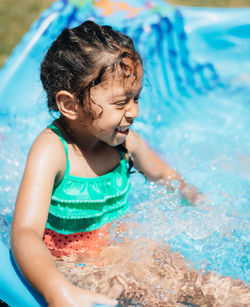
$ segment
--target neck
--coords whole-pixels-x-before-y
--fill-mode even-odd
[[[88,152],[94,152],[101,146],[99,145],[103,145],[103,142],[96,138],[96,136],[92,135],[88,132],[87,125],[85,130],[84,128],[83,130],[83,123],[80,123],[76,120],[71,120],[67,118],[63,117],[61,117],[56,121],[61,129],[65,134],[69,142],[78,147],[80,151],[87,153]]]

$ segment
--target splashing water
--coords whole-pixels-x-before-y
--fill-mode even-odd
[[[221,274],[239,278],[249,282],[249,215],[250,146],[248,138],[250,111],[245,97],[249,97],[246,91],[241,90],[233,94],[226,87],[210,93],[207,97],[197,96],[190,100],[184,100],[180,112],[166,112],[166,105],[158,105],[157,114],[162,118],[155,122],[149,122],[139,119],[135,127],[160,154],[166,160],[178,170],[185,180],[197,187],[206,197],[202,203],[194,207],[182,207],[177,187],[172,193],[164,187],[159,187],[152,183],[146,182],[144,177],[138,174],[132,175],[132,190],[130,194],[130,208],[129,217],[125,218],[126,222],[134,222],[139,226],[129,228],[127,235],[133,239],[144,237],[157,241],[161,239],[169,243],[173,249],[181,252],[197,269],[208,270],[213,270]],[[24,167],[27,153],[30,145],[43,126],[48,122],[48,117],[45,111],[41,115],[39,128],[31,113],[27,118],[4,118],[1,122],[1,146],[0,150],[1,164],[0,186],[1,212],[0,216],[1,234],[1,239],[8,243],[10,238],[10,227],[16,195]],[[141,104],[141,113],[149,106]],[[163,120],[163,114],[167,119]]]
[[[250,145],[248,133],[250,126],[250,114],[247,89],[238,91],[232,95],[232,89],[224,88],[217,90],[205,97],[197,96],[183,102],[181,111],[170,116],[164,122],[163,118],[157,123],[152,123],[151,132],[146,130],[147,123],[139,123],[138,127],[154,147],[158,149],[171,165],[176,167],[185,180],[194,185],[206,196],[204,202],[194,207],[181,207],[178,193],[166,193],[166,189],[150,184],[136,183],[139,178],[134,180],[134,189],[131,197],[138,205],[134,207],[135,219],[142,221],[144,235],[154,239],[161,238],[169,242],[174,250],[178,250],[199,269],[214,270],[222,274],[240,278],[249,282],[249,236],[250,160]],[[132,236],[139,235],[137,231]],[[158,111],[162,116],[163,112]]]
[[[173,191],[169,191],[164,187],[146,181],[141,174],[132,174],[132,188],[129,198],[131,206],[128,215],[121,220],[129,226],[125,234],[114,232],[113,236],[121,240],[125,237],[134,242],[145,238],[155,242],[169,243],[173,251],[178,251],[197,269],[204,271],[214,271],[220,274],[250,282],[249,252],[250,155],[250,144],[249,135],[250,125],[249,90],[250,78],[247,71],[220,84],[213,90],[200,95],[187,88],[191,95],[185,95],[183,88],[178,88],[179,92],[183,91],[182,96],[164,96],[165,92],[173,89],[180,76],[174,75],[175,84],[172,80],[171,88],[166,89],[162,83],[164,72],[158,66],[156,70],[159,83],[156,82],[155,71],[151,68],[145,82],[140,105],[140,115],[133,128],[139,132],[164,160],[177,170],[186,181],[195,186],[205,195],[205,200],[195,206],[182,206],[177,182]],[[0,238],[9,246],[10,240],[10,230],[15,201],[29,148],[37,135],[51,120],[44,109],[35,107],[29,111],[18,116],[9,114],[1,116],[0,127],[0,209]],[[142,35],[142,48],[151,48],[145,44],[148,34],[146,30]],[[219,72],[223,71],[223,65],[228,68],[228,62],[222,62]],[[188,56],[184,49],[182,56]],[[160,66],[166,59],[161,58]],[[162,31],[157,31],[160,39]],[[175,65],[172,58],[171,66]],[[233,64],[238,66],[238,60]],[[39,123],[36,117],[39,113]]]

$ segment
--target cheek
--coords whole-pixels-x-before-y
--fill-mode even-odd
[[[121,121],[123,117],[123,112],[119,111],[110,110],[106,110],[102,115],[100,119],[99,120],[99,124],[98,122],[99,127],[113,128],[117,126]]]

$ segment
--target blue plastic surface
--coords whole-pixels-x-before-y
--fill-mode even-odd
[[[0,277],[0,298],[10,306],[13,307],[18,307],[22,306],[29,307],[35,307],[48,306],[44,300],[37,292],[27,281],[22,275],[19,270],[16,264],[12,254],[10,250],[0,241],[0,256],[1,254],[0,269],[1,274]],[[93,307],[108,307],[110,306],[104,305],[96,305]]]
[[[0,241],[0,256],[1,254],[0,269],[1,274],[0,283],[0,298],[12,307],[17,307],[24,306],[29,307],[48,306],[43,299],[31,286],[24,278],[19,271],[16,265],[12,254],[6,246]]]
[[[116,16],[103,16],[101,9],[94,8],[90,0],[80,7],[74,5],[77,1],[62,0],[53,4],[51,8],[45,11],[16,48],[0,73],[0,116],[14,118],[20,114],[25,116],[26,112],[37,114],[40,109],[40,101],[44,100],[39,79],[39,65],[48,47],[64,27],[74,27],[87,18],[91,18],[102,24],[110,24],[132,36],[143,57],[151,61],[146,63],[150,82],[143,99],[146,106],[150,104],[152,97],[156,100],[163,100],[167,106],[171,98],[175,97],[176,101],[185,97],[192,97],[193,94],[206,93],[220,84],[220,78],[229,78],[234,70],[240,71],[242,67],[246,68],[246,61],[237,61],[234,57],[249,58],[250,9],[202,9],[184,8],[176,9],[163,1],[155,0],[154,6],[150,6],[151,1],[135,0],[126,1],[130,6],[143,8],[135,18],[128,18],[129,11],[115,12]],[[5,301],[11,306],[47,306],[39,294],[35,291],[21,275],[8,248],[0,240],[0,299]],[[182,13],[188,22],[188,31],[192,33],[189,43],[193,48],[192,58],[187,43],[187,33],[184,29]],[[225,65],[224,60],[227,50],[235,47],[235,52],[231,53],[234,58],[230,65]],[[244,38],[245,43],[237,48],[238,38]],[[155,110],[150,109],[148,114],[156,119]],[[215,70],[214,65],[215,59],[217,60]],[[195,62],[193,58],[200,60]],[[216,73],[220,70],[220,76]],[[173,106],[178,108],[177,103]],[[197,54],[193,51],[197,49]]]

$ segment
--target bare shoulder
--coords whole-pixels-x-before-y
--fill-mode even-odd
[[[56,149],[56,148],[60,150],[60,146],[62,150],[63,148],[63,146],[61,141],[57,134],[52,131],[51,129],[47,128],[46,127],[38,136],[34,142],[32,146],[41,146],[47,149],[51,148]]]
[[[31,150],[39,150],[41,154],[48,152],[52,155],[52,158],[55,154],[59,158],[60,154],[65,155],[64,152],[64,148],[62,143],[60,139],[51,129],[47,128],[46,129],[42,131],[40,135],[37,137],[32,146]]]
[[[42,131],[40,135],[37,137],[32,146],[28,158],[28,162],[34,164],[38,163],[46,168],[53,169],[56,173],[65,171],[66,161],[66,157],[65,150],[61,141],[59,137],[51,130],[51,129],[47,128]]]

